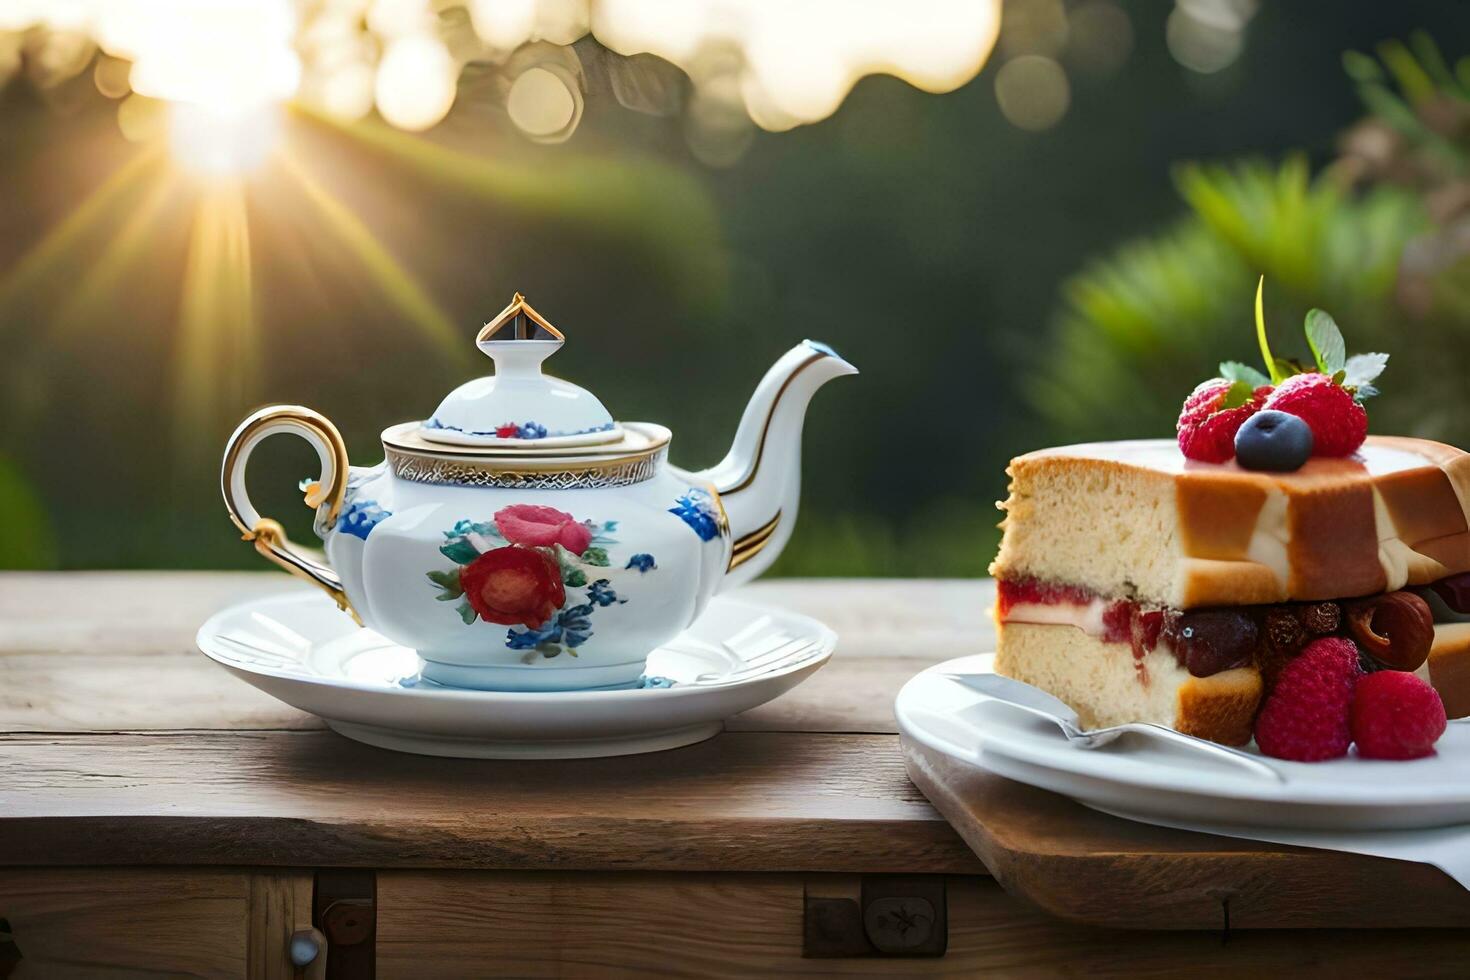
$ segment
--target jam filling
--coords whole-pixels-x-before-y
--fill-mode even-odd
[[[1128,643],[1141,679],[1147,681],[1144,658],[1162,644],[1191,675],[1204,678],[1233,668],[1257,665],[1269,687],[1280,667],[1315,637],[1347,634],[1347,621],[1338,602],[1298,602],[1250,606],[1204,608],[1184,610],[1141,604],[1133,600],[1104,597],[1081,586],[1052,584],[1031,578],[997,582],[997,612],[1000,621],[1029,622],[1024,609],[1020,620],[1011,615],[1019,607],[1075,607],[1076,615],[1038,615],[1036,623],[1069,623],[1097,635],[1105,643]],[[1470,610],[1470,573],[1439,581],[1431,587],[1456,611]]]

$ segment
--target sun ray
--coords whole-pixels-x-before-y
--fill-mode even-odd
[[[160,159],[161,149],[153,148],[140,153],[113,173],[50,231],[22,255],[0,281],[0,308],[9,306],[53,270],[58,262],[67,257],[87,233],[100,224],[114,205],[145,176],[151,165]]]
[[[368,120],[345,122],[310,109],[297,107],[298,116],[326,130],[345,135],[365,149],[374,150],[427,179],[440,189],[451,187],[485,201],[513,205],[539,216],[566,216],[587,229],[614,229],[621,235],[636,235],[654,247],[669,267],[671,281],[701,282],[705,288],[722,281],[725,274],[724,232],[714,202],[706,188],[685,173],[646,161],[627,163],[604,159],[589,161],[572,158],[557,165],[534,166],[460,149]]]
[[[255,318],[249,232],[243,183],[237,180],[215,183],[204,189],[194,216],[182,290],[175,388],[177,430],[175,444],[181,447],[209,445],[218,415],[227,408],[234,410],[252,387],[256,371]]]
[[[322,227],[328,230],[362,262],[385,297],[427,337],[447,353],[456,357],[462,355],[464,348],[462,331],[451,316],[436,303],[408,270],[375,238],[371,230],[325,188],[290,153],[282,153],[280,159],[286,170],[298,183],[324,220]]]
[[[159,178],[139,204],[134,208],[121,229],[89,269],[70,298],[64,302],[52,320],[56,336],[62,337],[98,319],[124,274],[149,253],[148,242],[164,206],[175,190],[168,178]]]

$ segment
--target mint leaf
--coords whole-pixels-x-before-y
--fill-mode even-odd
[[[1305,321],[1305,331],[1308,343],[1315,359],[1318,370],[1327,375],[1333,375],[1344,368],[1346,360],[1345,342],[1339,329],[1332,317],[1324,311],[1314,308],[1307,313]]]
[[[582,562],[586,564],[601,567],[607,567],[610,563],[606,550],[599,547],[589,547],[584,551],[580,557]]]
[[[1236,408],[1244,405],[1251,400],[1255,387],[1247,381],[1234,381],[1226,392],[1217,411],[1221,411]]]
[[[1272,383],[1269,377],[1253,367],[1238,361],[1224,361],[1219,366],[1219,373],[1221,377],[1231,381],[1239,381],[1249,383],[1254,388]]]
[[[1386,367],[1390,355],[1382,353],[1363,353],[1348,357],[1344,365],[1345,373],[1343,384],[1349,387],[1363,387],[1378,377]]]

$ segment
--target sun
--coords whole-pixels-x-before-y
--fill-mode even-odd
[[[168,138],[170,154],[175,163],[188,173],[207,178],[227,178],[247,175],[258,171],[278,146],[281,133],[281,108],[277,105],[266,103],[249,106],[212,107],[193,103],[174,103],[169,107]]]

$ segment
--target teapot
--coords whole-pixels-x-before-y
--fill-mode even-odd
[[[261,555],[318,586],[358,623],[420,654],[422,679],[446,686],[505,691],[561,691],[639,685],[647,655],[690,625],[715,593],[748,581],[770,566],[790,538],[798,511],[801,432],[808,402],[820,385],[857,370],[825,344],[804,340],[769,369],[746,406],[728,455],[708,471],[688,472],[667,463],[670,429],[649,422],[616,422],[592,392],[542,372],[542,364],[564,344],[565,336],[517,293],[507,307],[479,331],[476,346],[494,362],[494,374],[465,383],[447,395],[427,419],[390,426],[380,434],[385,459],[371,467],[350,466],[343,437],[325,416],[297,404],[266,407],[245,418],[227,442],[221,473],[222,494],[232,521]],[[248,460],[263,439],[278,433],[296,434],[315,447],[321,475],[302,484],[324,552],[304,551],[289,541],[280,523],[258,513],[245,489]]]

